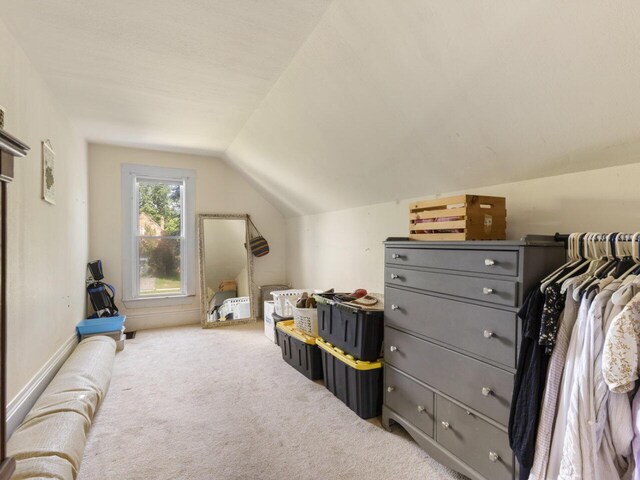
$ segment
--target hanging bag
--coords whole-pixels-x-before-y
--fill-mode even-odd
[[[249,232],[250,238],[249,243],[252,254],[257,257],[261,257],[267,255],[270,250],[269,245],[267,241],[261,234],[255,225],[248,216],[248,221],[253,228],[250,228]],[[254,235],[253,229],[258,234]]]

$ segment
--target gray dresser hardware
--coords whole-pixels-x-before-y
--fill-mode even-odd
[[[382,423],[388,430],[394,422],[400,424],[436,460],[474,479],[481,480],[514,480],[517,466],[509,446],[507,428],[518,350],[520,330],[517,312],[527,292],[542,278],[564,262],[565,252],[562,244],[537,237],[530,241],[424,242],[400,240],[387,241],[385,252],[385,387]]]

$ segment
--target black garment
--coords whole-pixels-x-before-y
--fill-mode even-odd
[[[551,355],[556,342],[558,327],[558,322],[560,315],[564,308],[566,296],[561,293],[561,284],[555,283],[546,288],[544,304],[541,320],[541,326],[539,336],[539,345],[544,346],[546,355]]]
[[[549,356],[544,353],[545,348],[538,343],[545,295],[536,287],[527,297],[518,315],[522,321],[522,338],[513,394],[508,428],[510,445],[520,465],[520,480],[528,479],[534,458],[534,453],[540,408],[545,385]]]

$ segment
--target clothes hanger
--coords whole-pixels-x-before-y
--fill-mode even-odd
[[[616,248],[620,257],[621,257],[619,262],[612,274],[614,278],[623,279],[629,275],[634,270],[638,267],[638,262],[632,257],[632,253],[628,247],[628,234],[619,234],[616,238]]]
[[[578,261],[570,266],[554,278],[549,280],[541,285],[541,291],[544,292],[549,285],[553,283],[561,284],[565,281],[573,277],[580,275],[584,273],[590,268],[591,262],[584,256],[580,255]]]
[[[558,275],[564,270],[568,267],[576,263],[579,258],[578,252],[575,247],[575,242],[576,238],[583,234],[573,232],[569,234],[567,242],[567,262],[555,270],[540,281],[541,284],[545,283],[554,278]]]
[[[584,295],[588,296],[593,292],[602,286],[609,283],[613,280],[612,273],[619,261],[615,247],[614,239],[615,239],[619,232],[616,232],[605,235],[604,243],[608,262],[595,273],[596,280],[593,281],[584,291]]]
[[[604,242],[606,235],[598,233],[592,233],[588,235],[587,246],[592,262],[588,270],[590,276],[583,281],[574,291],[574,297],[577,301],[589,287],[600,280],[598,273],[609,264],[610,260],[607,247],[607,243]]]
[[[634,275],[640,275],[640,232],[636,232],[633,236],[632,241],[632,255],[639,265],[632,273]]]
[[[579,244],[579,240],[582,234],[578,233],[571,233],[568,238],[567,245],[568,248],[567,253],[568,261],[545,278],[540,283],[540,290],[543,294],[550,284],[554,283],[557,278],[566,274],[566,272],[571,271],[579,264],[582,263],[583,259],[580,254]]]

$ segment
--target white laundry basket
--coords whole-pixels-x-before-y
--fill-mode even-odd
[[[291,289],[289,290],[274,291],[270,293],[272,294],[274,301],[275,313],[280,316],[285,318],[289,318],[293,317],[292,304],[295,305],[296,301],[306,292],[311,292],[310,290],[296,289]]]
[[[233,319],[251,318],[250,300],[249,297],[238,297],[224,300],[219,310],[220,314],[220,321],[224,321],[229,313],[233,313]]]
[[[318,315],[317,308],[298,308],[291,304],[290,306],[292,310],[295,327],[311,336],[318,337]]]

